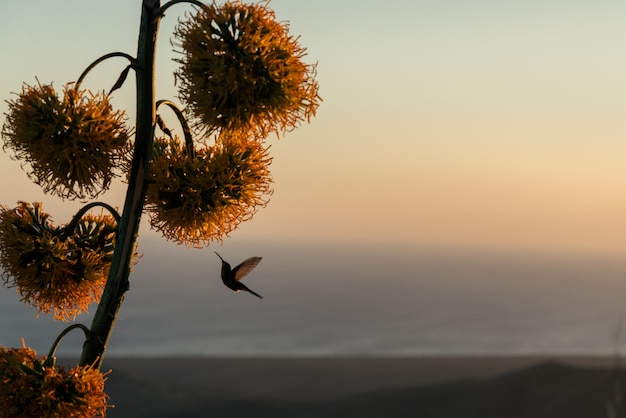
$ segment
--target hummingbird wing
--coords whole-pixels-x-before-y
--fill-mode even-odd
[[[239,281],[249,273],[253,269],[259,264],[263,257],[252,257],[247,259],[235,267],[232,272],[233,272],[234,280]]]

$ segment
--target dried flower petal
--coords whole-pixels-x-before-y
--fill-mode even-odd
[[[301,61],[307,52],[289,32],[287,24],[277,22],[273,11],[267,7],[267,2],[255,4],[245,4],[239,1],[228,1],[221,5],[214,3],[201,9],[194,15],[188,15],[188,20],[180,22],[176,30],[174,45],[179,48],[183,58],[175,60],[182,65],[175,74],[181,85],[181,100],[186,103],[199,120],[198,125],[212,131],[217,129],[238,130],[250,130],[262,138],[269,132],[280,133],[294,128],[303,120],[308,120],[314,115],[319,103],[318,85],[315,79],[315,65],[307,65]]]

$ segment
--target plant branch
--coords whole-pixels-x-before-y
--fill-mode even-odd
[[[203,9],[207,7],[203,2],[196,0],[171,0],[157,10],[157,16],[161,17],[164,16],[165,11],[172,6],[181,3],[187,3],[195,5]]]
[[[125,295],[129,287],[129,276],[148,184],[156,120],[156,109],[154,96],[155,86],[155,51],[160,17],[157,12],[160,8],[160,0],[143,0],[138,43],[138,50],[135,68],[137,101],[135,144],[123,212],[118,227],[118,235],[107,282],[91,326],[92,338],[84,344],[80,365],[93,365],[96,369],[101,367],[105,351]]]
[[[82,324],[77,323],[69,326],[63,330],[55,340],[50,350],[48,356],[48,360],[54,357],[57,348],[61,341],[68,333],[77,328],[80,328],[83,332],[87,341],[91,339],[91,332],[88,327]]]
[[[137,69],[139,65],[138,61],[133,57],[125,53],[121,52],[115,52],[104,55],[97,59],[88,66],[83,72],[78,79],[76,83],[76,87],[79,88],[82,82],[89,72],[99,64],[104,61],[111,58],[118,57],[122,57],[127,59],[130,63],[131,68]]]
[[[174,112],[178,119],[182,127],[185,140],[185,143],[189,156],[193,156],[194,152],[193,141],[191,130],[183,113],[178,107],[175,103],[168,100],[161,100],[156,103],[157,110],[161,105],[165,105],[169,107]]]
[[[100,206],[107,210],[114,218],[118,226],[121,218],[119,214],[116,209],[109,205],[103,202],[92,202],[82,207],[74,216],[70,222],[64,229],[64,235],[69,235],[76,227],[82,216],[94,207]]]

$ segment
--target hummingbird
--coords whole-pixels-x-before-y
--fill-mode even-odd
[[[251,290],[247,286],[239,281],[244,277],[253,269],[257,266],[262,259],[262,257],[252,257],[245,260],[233,269],[232,270],[229,263],[225,261],[217,252],[215,252],[222,262],[221,275],[222,280],[225,285],[236,292],[247,291],[262,299],[262,296]]]

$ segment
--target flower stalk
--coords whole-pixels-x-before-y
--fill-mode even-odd
[[[168,100],[159,100],[156,105],[157,109],[162,105],[168,106],[175,114],[182,128],[184,136],[186,149],[189,155],[193,155],[194,149],[193,139],[192,137],[191,130],[183,113],[176,104]],[[164,123],[162,126],[162,121],[157,115],[157,123],[159,123],[159,127],[173,140],[173,137],[170,130],[164,127]]]
[[[50,362],[52,367],[54,366],[55,356],[56,350],[58,346],[64,337],[70,332],[75,329],[81,329],[85,336],[85,341],[89,341],[91,338],[91,332],[88,327],[80,323],[76,323],[69,326],[62,331],[57,337],[53,343],[49,352],[46,362]]]
[[[99,369],[102,364],[103,357],[126,292],[129,288],[129,275],[147,188],[151,161],[154,130],[156,121],[155,86],[155,53],[158,29],[160,20],[159,12],[160,0],[143,0],[136,64],[136,88],[137,104],[135,142],[128,187],[123,211],[118,227],[118,236],[108,279],[91,326],[92,338],[85,342],[80,362],[81,366],[90,365]]]
[[[99,206],[105,209],[109,212],[119,226],[120,216],[116,209],[106,203],[102,202],[92,202],[82,207],[76,214],[75,214],[70,223],[65,226],[65,236],[69,236],[74,230],[81,219],[88,211],[95,207]]]
[[[96,60],[87,67],[79,77],[76,83],[76,86],[79,87],[82,83],[84,79],[90,71],[102,62],[108,59],[116,57],[120,57],[125,58],[130,62],[129,66],[137,68],[138,64],[137,61],[131,56],[125,53],[121,52],[113,52],[104,55]]]

